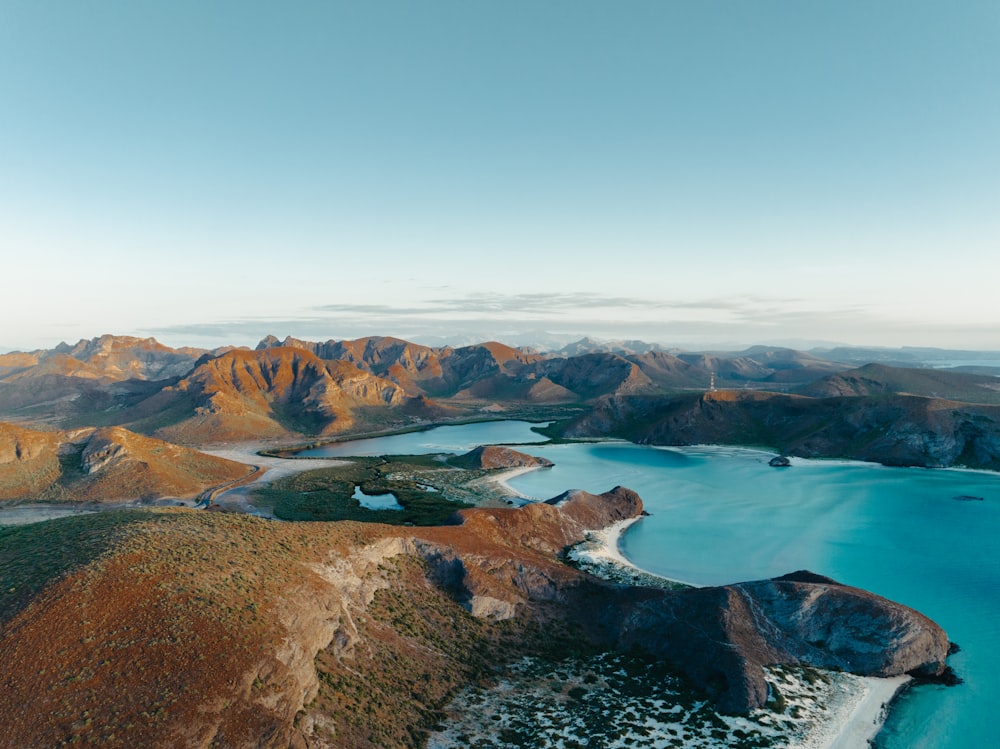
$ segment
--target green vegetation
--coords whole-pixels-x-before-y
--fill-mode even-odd
[[[471,505],[451,497],[447,493],[423,487],[434,487],[433,480],[444,472],[459,474],[476,473],[456,471],[447,468],[433,456],[385,456],[353,458],[348,465],[314,470],[288,477],[256,490],[251,497],[255,504],[272,507],[276,517],[287,520],[331,521],[352,520],[402,525],[440,525],[446,523],[456,511]],[[353,496],[356,486],[367,495],[393,494],[403,510],[374,510],[363,507]],[[420,481],[421,475],[429,478]]]
[[[147,518],[147,513],[135,511],[109,512],[47,521],[21,526],[0,527],[0,624],[20,609],[47,585],[90,563],[115,547],[130,525]]]

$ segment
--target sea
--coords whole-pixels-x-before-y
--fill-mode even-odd
[[[908,689],[893,706],[876,743],[880,749],[969,749],[1000,745],[1000,728],[993,711],[1000,702],[1000,474],[976,471],[886,467],[852,461],[792,459],[791,468],[769,467],[770,451],[719,446],[666,448],[607,441],[565,444],[526,444],[523,451],[553,460],[555,467],[523,474],[509,481],[512,488],[528,499],[546,499],[573,488],[599,493],[621,484],[638,492],[649,515],[630,527],[619,541],[623,554],[641,569],[697,586],[766,578],[806,569],[876,593],[919,610],[939,623],[962,649],[948,661],[965,683],[955,687],[923,685]],[[327,456],[463,452],[481,444],[525,444],[544,440],[527,422],[506,421],[439,427],[431,430],[318,448],[306,454]]]

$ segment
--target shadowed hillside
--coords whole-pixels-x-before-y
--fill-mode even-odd
[[[882,463],[886,465],[944,467],[955,465],[1000,470],[1000,407],[903,395],[862,396],[823,398],[737,391],[720,391],[698,395],[670,397],[621,397],[604,399],[588,414],[567,427],[565,436],[613,436],[637,442],[663,445],[724,444],[770,447],[785,454],[807,457],[841,457]]]
[[[797,392],[815,397],[850,396],[867,396],[885,394],[906,394],[961,401],[971,403],[1000,404],[1000,377],[935,369],[901,368],[872,363],[856,369],[832,375],[802,388]]]

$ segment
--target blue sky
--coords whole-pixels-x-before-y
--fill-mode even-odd
[[[384,334],[418,339],[467,336],[513,340],[528,332],[634,338],[691,346],[813,341],[1000,349],[1000,316],[996,302],[1000,242],[1000,3],[988,2],[456,2],[71,2],[0,0],[0,347],[36,348],[106,333],[152,335],[172,345],[249,344],[268,333],[322,339]]]

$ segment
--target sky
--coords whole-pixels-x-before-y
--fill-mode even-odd
[[[554,338],[634,338],[687,348],[833,344],[1000,349],[1000,2],[984,1],[571,0],[298,2],[103,0],[0,0],[0,348],[30,350],[108,333],[154,337],[171,346],[252,345],[266,334],[322,340],[389,334],[417,341]]]

